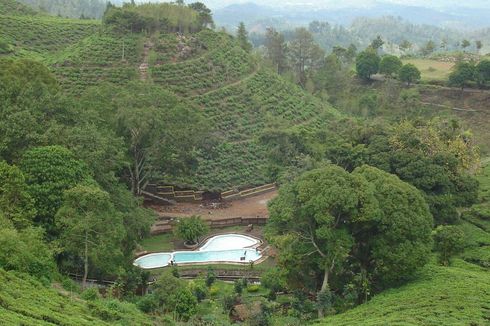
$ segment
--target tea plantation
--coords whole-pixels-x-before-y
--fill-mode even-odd
[[[135,305],[114,300],[107,300],[97,299],[89,301],[82,300],[78,294],[62,290],[57,290],[49,286],[44,285],[32,277],[28,275],[0,269],[0,320],[3,325],[71,325],[75,326],[88,325],[107,325],[111,324],[128,325],[154,325],[149,317],[137,309]]]
[[[334,119],[338,112],[273,72],[259,66],[254,56],[244,51],[233,37],[223,32],[217,32],[207,29],[191,34],[182,34],[159,32],[150,35],[142,33],[117,33],[106,28],[98,22],[89,20],[72,20],[38,14],[30,15],[28,11],[16,11],[10,0],[2,0],[12,8],[0,16],[0,28],[5,31],[4,38],[13,50],[8,56],[35,58],[50,66],[66,93],[79,96],[89,87],[105,83],[124,85],[130,81],[141,79],[139,68],[143,63],[148,63],[148,81],[196,103],[208,120],[216,141],[213,147],[198,153],[197,173],[174,180],[167,179],[162,182],[179,184],[199,189],[218,190],[258,185],[274,181],[268,175],[265,149],[258,140],[261,131],[279,123],[285,128],[319,128],[326,119]]]
[[[346,312],[326,319],[318,324],[327,325],[415,325],[487,325],[490,317],[490,306],[487,300],[490,292],[490,275],[488,271],[463,262],[459,261],[452,267],[445,267],[429,265],[423,270],[416,281],[399,288],[388,290],[376,296],[369,302]]]

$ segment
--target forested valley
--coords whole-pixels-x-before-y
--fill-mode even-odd
[[[204,3],[88,3],[94,12],[52,2],[0,0],[0,324],[10,325],[486,325],[490,320],[490,62],[484,35],[456,34],[448,41],[438,31],[387,18],[380,19],[379,27],[392,24],[409,28],[416,37],[400,39],[390,28],[367,29],[368,22],[357,20],[365,37],[335,39],[340,30],[322,21],[284,32],[269,26],[259,40],[241,22],[232,33],[216,26],[211,10]],[[176,262],[177,253],[198,253],[212,238],[225,234],[247,236],[261,244],[253,249],[260,260]],[[137,259],[164,253],[171,257],[167,264],[143,268]],[[223,226],[218,223],[232,218],[254,222]],[[238,213],[230,213],[242,203],[245,208]],[[249,203],[263,207],[253,213]]]

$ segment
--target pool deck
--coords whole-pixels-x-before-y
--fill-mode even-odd
[[[178,252],[189,251],[187,252],[199,251],[202,246],[207,243],[208,240],[214,237],[221,235],[239,235],[249,237],[259,241],[253,245],[242,248],[244,249],[263,248],[259,249],[262,256],[257,260],[252,263],[254,264],[259,264],[264,261],[269,257],[268,253],[270,249],[269,245],[265,242],[263,238],[258,236],[255,236],[249,233],[233,232],[218,232],[207,236],[200,241],[198,247],[191,249],[185,247],[181,249],[174,250],[167,253],[172,254]],[[175,264],[172,266],[194,266],[214,264],[239,265],[240,266],[252,264],[248,261],[244,262],[222,261],[209,261],[205,262],[201,262],[181,263]],[[165,253],[160,251],[144,251],[135,254],[134,258],[135,260],[143,256],[160,253]],[[170,267],[173,265],[166,265],[166,266],[151,268],[145,268],[146,270]]]

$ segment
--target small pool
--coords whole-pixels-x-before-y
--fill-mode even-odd
[[[142,268],[147,269],[156,268],[168,265],[170,262],[172,255],[169,253],[152,253],[154,254],[150,254],[140,257],[135,260],[134,264]]]
[[[178,251],[170,253],[155,253],[142,256],[138,258],[134,261],[134,265],[146,269],[156,268],[168,266],[172,260],[177,264],[182,263],[187,264],[198,263],[215,262],[247,263],[254,262],[261,258],[262,254],[254,248],[261,242],[257,239],[243,235],[235,234],[227,234],[215,236],[207,240],[205,244],[195,251]]]

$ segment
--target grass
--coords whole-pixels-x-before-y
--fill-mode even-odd
[[[163,252],[170,251],[174,250],[174,246],[173,243],[174,237],[172,233],[167,233],[165,234],[155,235],[144,239],[141,244],[142,249],[146,251],[154,252],[158,252],[163,251]]]
[[[432,80],[439,81],[446,81],[448,78],[454,63],[448,62],[438,61],[430,59],[406,59],[401,61],[405,64],[410,63],[415,65],[421,72],[421,76],[423,81],[428,81]]]
[[[370,301],[349,311],[323,320],[318,324],[325,325],[361,325],[365,326],[374,325],[482,325],[488,325],[490,318],[490,273],[486,270],[482,269],[461,261],[456,261],[452,267],[444,267],[431,264],[425,267],[416,281],[399,288],[388,290],[376,296]]]
[[[75,294],[71,293],[62,293],[55,289],[44,285],[32,277],[25,274],[4,271],[0,268],[0,319],[2,325],[71,325],[75,326],[88,325],[107,325],[111,324],[126,325],[153,325],[151,318],[140,311],[133,304],[112,300],[106,300],[84,301]]]

